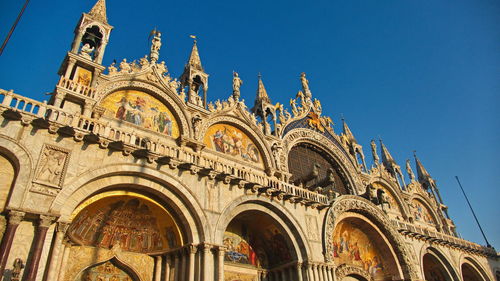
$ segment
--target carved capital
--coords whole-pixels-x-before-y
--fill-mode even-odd
[[[9,215],[9,222],[7,222],[11,225],[19,225],[23,219],[25,215],[25,213],[24,212],[16,211],[10,211],[8,217]]]
[[[219,246],[218,249],[218,254],[219,256],[223,256],[225,254],[226,248],[222,246]]]
[[[189,245],[188,249],[189,253],[193,255],[196,254],[198,248],[194,245],[192,244],[190,245]]]
[[[65,234],[69,227],[70,223],[66,222],[58,222],[56,228],[57,226],[57,232],[59,232],[63,234]]]
[[[47,228],[51,225],[55,218],[56,217],[44,215],[40,215],[39,222],[39,227]]]

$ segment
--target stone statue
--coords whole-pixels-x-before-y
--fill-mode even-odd
[[[233,96],[235,100],[238,100],[240,97],[240,88],[243,83],[243,82],[240,77],[239,79],[238,73],[233,71]]]
[[[79,54],[83,57],[87,59],[92,60],[92,58],[91,54],[94,50],[94,47],[92,47],[87,43],[82,46],[82,47]]]
[[[149,66],[149,62],[147,58],[147,56],[145,56],[139,60],[139,64],[141,65],[141,70],[144,69]]]
[[[162,63],[155,65],[157,66],[158,74],[159,72],[160,76],[162,76],[167,72],[167,68],[164,61],[160,62]]]
[[[371,140],[371,147],[374,163],[377,164],[379,163],[379,157],[376,151],[376,144],[374,140]]]
[[[17,257],[14,261],[13,265],[11,281],[19,281],[20,279],[20,275],[21,271],[24,267],[24,263],[23,263],[22,259],[18,258]]]
[[[158,60],[159,56],[159,51],[162,44],[161,41],[161,33],[155,30],[152,33],[153,36],[152,43],[150,51],[150,58],[152,63],[154,63]]]
[[[108,68],[109,75],[113,75],[117,73],[117,68],[115,66],[116,62],[113,62]]]
[[[126,62],[128,61],[124,58],[120,64],[120,72],[125,73],[129,73],[131,71],[131,67],[129,63]]]
[[[407,159],[406,164],[406,172],[407,172],[411,182],[413,182],[415,180],[415,176],[413,172],[411,167],[411,163],[409,159]]]
[[[312,96],[311,92],[309,88],[309,82],[306,77],[306,74],[303,72],[302,72],[300,77],[302,85],[303,93],[304,93],[306,98],[311,98]]]
[[[195,115],[192,119],[193,129],[195,138],[197,136],[198,136],[202,119],[201,118],[199,115]]]

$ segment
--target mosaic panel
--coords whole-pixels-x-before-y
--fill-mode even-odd
[[[104,116],[121,120],[161,133],[174,137],[179,137],[179,130],[178,125],[171,111],[160,101],[146,93],[134,90],[122,90],[111,94],[104,99],[100,105],[106,109]]]

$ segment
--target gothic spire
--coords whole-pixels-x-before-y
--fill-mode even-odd
[[[266,103],[271,104],[271,101],[268,95],[262,80],[262,77],[260,73],[259,72],[258,79],[258,83],[257,96],[256,103]]]
[[[90,9],[89,15],[96,20],[97,20],[103,23],[107,24],[106,5],[106,1],[104,0],[98,0],[91,10]]]
[[[191,53],[188,61],[188,65],[195,69],[202,71],[204,71],[202,66],[201,61],[198,50],[197,46],[197,42],[195,39],[194,41]]]
[[[416,152],[414,152],[415,161],[416,161],[417,172],[417,176],[419,181],[426,181],[430,179],[432,179],[430,175],[417,157]]]
[[[344,118],[342,116],[343,128],[343,133],[347,138],[349,142],[353,143],[357,143],[357,142],[353,134],[347,124]]]
[[[382,160],[384,164],[388,167],[389,167],[396,164],[396,163],[392,156],[386,147],[383,143],[382,139],[380,139],[381,151]]]

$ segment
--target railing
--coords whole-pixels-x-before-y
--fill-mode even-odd
[[[140,149],[146,149],[151,152],[161,156],[165,156],[176,159],[183,163],[191,163],[203,169],[210,169],[219,174],[231,176],[236,179],[241,179],[247,182],[260,185],[264,187],[268,187],[286,196],[292,197],[327,205],[329,202],[327,196],[295,186],[277,179],[270,178],[261,171],[253,171],[243,165],[235,164],[223,164],[219,157],[210,155],[204,155],[161,141],[160,139],[154,140],[145,134],[143,135],[136,130],[128,129],[130,130],[115,127],[106,122],[76,114],[71,114],[59,108],[38,101],[23,97],[10,91],[0,90],[0,105],[5,108],[30,115],[34,117],[43,118],[49,121],[60,123],[61,127],[71,127],[83,133],[91,134],[106,139],[111,142],[120,141],[125,145]]]
[[[92,98],[95,98],[97,93],[96,89],[89,86],[86,86],[75,81],[64,77],[60,77],[62,78],[59,81],[58,86],[71,91],[78,93],[78,94]]]
[[[434,240],[446,244],[467,250],[479,252],[488,255],[492,255],[496,256],[496,252],[493,248],[489,248],[460,238],[442,233],[437,232],[427,229],[416,226],[397,220],[393,220],[394,226],[399,229],[400,232],[405,232],[409,235],[414,236],[420,236],[425,239]]]

